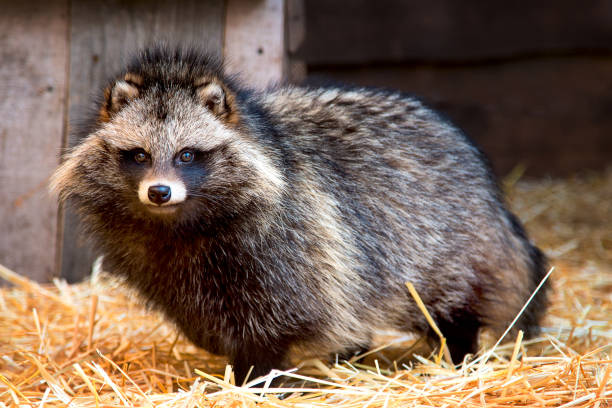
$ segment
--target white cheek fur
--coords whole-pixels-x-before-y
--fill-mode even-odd
[[[148,192],[149,187],[157,185],[164,185],[170,187],[171,191],[170,200],[162,204],[161,206],[166,206],[180,203],[186,200],[187,192],[184,183],[175,180],[161,179],[148,179],[140,182],[138,190],[138,197],[143,204],[157,206],[159,205],[149,201]]]

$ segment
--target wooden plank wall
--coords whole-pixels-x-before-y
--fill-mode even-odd
[[[285,65],[284,0],[263,0],[259,1],[243,0],[228,0],[226,15],[226,29],[224,41],[224,54],[230,72],[237,74],[243,73],[248,75],[250,86],[263,87],[273,81],[283,78],[287,69]]]
[[[498,60],[519,55],[533,55],[565,53],[569,51],[591,50],[612,51],[612,3],[608,0],[550,0],[528,1],[435,0],[425,1],[385,0],[307,0],[305,4],[307,39],[299,54],[311,65],[351,65],[378,62],[455,62]]]
[[[0,217],[2,228],[0,235],[0,263],[39,280],[48,280],[56,271],[57,218],[58,214],[56,200],[47,193],[48,178],[58,163],[66,119],[66,80],[68,51],[67,34],[68,8],[65,0],[42,0],[23,2],[6,1],[0,1],[0,119],[0,189],[4,196],[0,201]]]
[[[0,263],[42,282],[60,274],[70,281],[79,280],[89,273],[94,253],[82,239],[74,213],[68,207],[62,220],[62,211],[58,211],[56,199],[47,193],[48,177],[57,165],[62,147],[74,145],[78,140],[77,124],[93,107],[92,102],[108,79],[117,71],[137,48],[159,41],[175,44],[194,44],[222,54],[225,47],[232,55],[232,70],[244,72],[246,83],[256,87],[271,81],[279,81],[285,70],[284,49],[284,0],[179,0],[123,1],[63,0],[16,2],[0,0],[0,118],[0,185],[7,198],[0,200],[0,218],[4,227],[0,239]],[[265,25],[255,24],[252,19],[265,20]],[[233,13],[247,13],[239,17]]]

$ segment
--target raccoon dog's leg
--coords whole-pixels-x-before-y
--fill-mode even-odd
[[[253,368],[247,380],[250,381],[267,374],[273,369],[281,369],[285,368],[285,358],[288,351],[288,346],[270,345],[269,346],[252,344],[243,344],[235,355],[231,356],[230,361],[233,367],[236,385],[242,385],[252,366]]]
[[[455,310],[448,319],[438,319],[437,324],[442,333],[446,338],[448,347],[454,364],[461,364],[466,354],[475,354],[478,350],[478,334],[481,324],[477,315],[468,310]],[[431,333],[430,338],[437,337],[435,333]]]

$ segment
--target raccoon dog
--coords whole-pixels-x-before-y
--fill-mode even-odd
[[[246,89],[224,74],[220,62],[197,51],[147,49],[107,87],[92,131],[66,155],[53,177],[52,188],[76,206],[86,230],[104,256],[104,269],[123,277],[151,306],[162,311],[193,343],[213,353],[227,355],[240,382],[253,365],[252,378],[286,366],[289,348],[306,349],[321,356],[348,355],[368,347],[376,329],[389,328],[432,335],[431,329],[405,287],[407,281],[412,282],[448,341],[453,361],[460,362],[466,353],[476,353],[479,328],[486,327],[499,334],[507,327],[545,274],[546,263],[540,251],[530,243],[520,223],[504,206],[500,192],[481,153],[462,132],[415,99],[399,93],[365,89],[279,87],[259,93]],[[530,335],[537,333],[539,320],[546,306],[546,290],[540,291],[515,326]]]

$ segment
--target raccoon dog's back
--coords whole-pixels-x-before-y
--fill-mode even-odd
[[[63,199],[71,198],[80,212],[84,226],[104,254],[105,267],[138,289],[151,305],[163,311],[196,345],[229,357],[240,380],[254,364],[254,376],[284,366],[289,348],[302,347],[320,355],[349,354],[369,346],[374,330],[387,327],[431,335],[429,327],[404,285],[412,282],[447,338],[455,362],[477,349],[477,332],[485,326],[500,334],[514,318],[543,276],[547,265],[541,253],[528,240],[518,220],[507,210],[482,153],[455,127],[417,100],[398,93],[364,89],[280,87],[259,93],[245,89],[223,74],[220,62],[198,52],[147,50],[106,88],[95,129],[69,153],[53,178],[53,186]],[[536,333],[547,295],[542,289],[516,325],[529,334]]]

